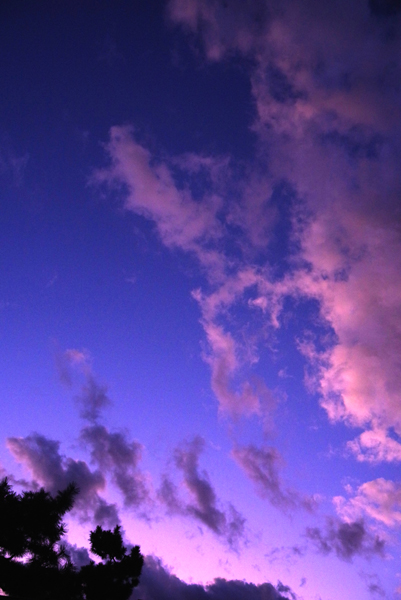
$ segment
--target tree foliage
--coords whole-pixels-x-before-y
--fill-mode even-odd
[[[134,587],[138,585],[143,562],[139,546],[134,546],[127,555],[127,550],[123,545],[119,526],[115,527],[114,531],[104,530],[99,526],[90,535],[91,551],[104,561],[96,564],[92,561],[81,569],[81,575],[84,593],[86,600],[107,600],[111,598],[118,600],[128,600]]]
[[[66,531],[63,517],[73,506],[78,490],[73,483],[54,497],[44,490],[23,492],[21,495],[14,493],[6,478],[0,482],[0,588],[9,595],[29,598],[35,600],[128,600],[133,588],[138,584],[144,560],[137,545],[129,551],[124,547],[119,525],[112,531],[103,530],[100,526],[90,533],[90,543],[91,551],[102,559],[98,564],[93,561],[79,570],[75,568],[61,541]]]

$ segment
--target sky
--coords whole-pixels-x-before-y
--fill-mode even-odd
[[[397,0],[95,0],[3,0],[0,6],[0,190],[0,346],[1,378],[0,467],[17,491],[44,488],[53,494],[75,480],[81,491],[68,521],[67,545],[78,567],[88,561],[88,532],[99,524],[108,529],[120,523],[127,544],[139,544],[146,559],[134,600],[344,600],[395,600],[401,597],[400,535],[401,515],[401,203],[400,67],[401,3]]]

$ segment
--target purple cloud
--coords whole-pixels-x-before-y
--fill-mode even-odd
[[[90,354],[87,350],[69,349],[62,353],[57,352],[56,357],[56,363],[61,382],[68,387],[72,387],[74,383],[80,382],[81,390],[76,399],[81,408],[80,414],[83,419],[93,422],[98,420],[103,409],[111,404],[111,401],[107,395],[107,386],[100,384],[97,380],[93,373]]]
[[[138,508],[150,504],[150,492],[148,479],[139,468],[142,455],[143,446],[135,441],[129,442],[123,432],[110,433],[104,425],[93,425],[82,429],[80,436],[82,441],[90,448],[92,462],[97,465],[103,473],[110,473],[113,481],[122,494],[125,506]]]
[[[286,511],[298,508],[302,508],[311,511],[316,507],[316,501],[312,498],[302,496],[295,491],[284,487],[279,473],[282,462],[282,458],[276,449],[272,447],[258,448],[252,445],[242,447],[236,446],[232,451],[233,458],[255,485],[258,493],[262,498],[268,499],[271,504],[280,509]]]
[[[346,560],[352,559],[355,555],[359,555],[367,557],[374,555],[383,556],[384,550],[384,540],[376,535],[372,535],[366,527],[364,521],[344,522],[338,521],[328,518],[324,532],[320,527],[311,527],[307,528],[306,533],[307,538],[312,541],[318,551],[323,554],[328,554],[333,552],[340,558]]]
[[[105,489],[106,482],[104,476],[99,470],[91,471],[86,462],[72,459],[61,454],[59,450],[60,443],[37,433],[33,434],[24,438],[11,437],[7,439],[7,446],[14,458],[31,472],[33,479],[31,483],[33,487],[42,486],[52,494],[56,494],[59,490],[65,489],[72,481],[79,487],[79,493],[75,505],[75,510],[79,513],[80,517],[86,519],[91,518],[101,525],[111,526],[120,522],[115,504],[109,504],[98,494]]]
[[[159,558],[147,555],[138,588],[134,594],[144,600],[180,600],[288,600],[288,596],[283,596],[282,593],[289,593],[295,598],[289,587],[279,583],[276,589],[270,582],[257,585],[236,580],[215,579],[213,583],[206,586],[194,584],[187,584],[171,573],[162,563]]]
[[[266,167],[258,189],[264,188],[264,205],[271,205],[273,190],[284,181],[292,196],[288,222],[291,266],[280,281],[274,282],[268,265],[257,273],[266,284],[259,283],[258,307],[272,307],[272,287],[279,316],[284,296],[304,297],[318,302],[321,319],[334,334],[323,350],[309,344],[305,356],[312,365],[315,388],[330,419],[341,420],[373,432],[350,445],[360,460],[385,461],[399,460],[400,449],[391,432],[401,435],[401,421],[398,408],[401,379],[401,356],[399,299],[401,292],[401,239],[398,226],[401,179],[399,166],[401,155],[398,74],[400,66],[398,48],[399,33],[398,4],[390,1],[347,2],[339,0],[325,7],[314,0],[306,0],[296,3],[232,2],[227,4],[220,0],[169,0],[168,11],[171,20],[200,39],[207,61],[222,61],[234,53],[254,59],[249,74],[256,111],[253,128],[259,139],[259,154]],[[244,191],[234,213],[229,211],[227,221],[237,223],[243,245],[258,251],[258,232],[264,228],[263,248],[270,242],[267,225],[274,220],[274,212],[260,213]],[[216,357],[213,373],[217,396],[221,391],[217,384],[226,382],[233,364],[233,351]],[[242,184],[245,191],[256,179],[257,168],[253,167],[253,175]],[[395,34],[386,35],[390,20]],[[249,215],[257,214],[256,223]]]
[[[79,547],[75,544],[71,544],[65,540],[63,540],[62,544],[70,557],[72,564],[79,568],[87,564],[89,564],[90,560],[88,549],[84,547]]]
[[[194,518],[206,526],[217,535],[223,537],[231,547],[235,548],[244,536],[245,518],[230,504],[225,511],[220,508],[218,499],[205,471],[199,472],[199,457],[204,448],[205,441],[199,436],[175,449],[174,457],[175,465],[183,473],[183,483],[190,500],[182,500],[175,484],[165,477],[159,491],[159,497],[172,514],[184,514]]]

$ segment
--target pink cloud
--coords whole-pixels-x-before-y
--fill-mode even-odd
[[[260,402],[267,406],[268,390],[247,380],[236,384],[235,380],[241,367],[254,358],[244,356],[244,346],[218,323],[220,316],[230,310],[234,304],[240,300],[246,290],[263,283],[263,278],[252,266],[243,268],[226,255],[224,248],[220,246],[225,231],[222,223],[216,216],[223,206],[223,200],[215,190],[224,189],[227,172],[227,160],[191,154],[171,159],[169,165],[178,165],[188,176],[194,176],[203,170],[209,179],[209,189],[200,200],[194,200],[188,187],[179,187],[167,162],[156,161],[148,150],[135,141],[132,129],[125,127],[112,127],[110,135],[110,141],[107,147],[111,161],[111,166],[94,174],[92,182],[123,185],[126,191],[124,203],[126,209],[142,215],[154,222],[162,240],[169,247],[176,247],[195,254],[204,268],[207,278],[212,285],[212,291],[207,293],[195,292],[194,296],[199,302],[202,312],[202,321],[209,347],[205,357],[212,370],[212,387],[222,411],[234,415],[260,413]],[[267,312],[263,298],[255,299],[255,307]],[[262,195],[263,181],[253,187]]]
[[[401,444],[390,436],[388,431],[377,429],[365,431],[356,439],[347,443],[347,447],[354,453],[357,459],[362,462],[366,461],[368,462],[375,463],[384,461],[389,462],[401,461]]]
[[[176,247],[195,253],[203,264],[209,267],[219,268],[219,256],[214,250],[207,248],[207,243],[220,237],[221,233],[215,216],[221,205],[221,201],[218,196],[212,194],[204,198],[202,202],[194,201],[188,188],[178,189],[168,165],[164,162],[155,160],[147,149],[135,141],[132,127],[116,127],[110,129],[110,139],[107,148],[111,161],[110,168],[96,171],[92,178],[92,183],[106,183],[110,185],[123,185],[127,191],[124,203],[126,209],[152,220],[155,224],[162,240],[168,247]],[[187,160],[188,168],[193,170],[193,161]]]
[[[165,245],[195,254],[202,265],[212,289],[196,293],[202,312],[202,322],[209,346],[205,356],[211,368],[212,386],[221,410],[235,416],[263,413],[261,396],[242,372],[258,360],[258,343],[265,342],[266,328],[247,349],[231,328],[225,327],[224,318],[247,297],[247,308],[260,312],[266,326],[278,327],[285,296],[312,298],[319,302],[321,321],[334,332],[323,352],[309,345],[306,355],[312,366],[314,384],[329,418],[374,431],[400,433],[399,394],[401,387],[401,312],[398,304],[401,293],[401,243],[398,208],[401,185],[398,80],[399,60],[396,39],[380,34],[382,23],[366,2],[349,3],[342,0],[328,5],[313,0],[276,5],[255,1],[225,3],[218,0],[169,0],[168,9],[169,19],[201,39],[207,60],[220,61],[234,53],[254,59],[250,74],[255,111],[253,129],[258,137],[258,166],[248,166],[247,174],[236,189],[235,202],[227,202],[230,173],[227,159],[190,155],[158,161],[136,138],[130,127],[112,127],[108,147],[111,167],[96,172],[93,181],[123,186],[126,209],[151,219]],[[255,261],[268,244],[278,214],[270,202],[274,188],[284,181],[293,195],[289,218],[292,226],[287,274],[275,282],[269,264]],[[377,444],[369,432],[349,446],[361,461],[363,454],[382,460],[394,460],[399,453],[390,435]],[[204,169],[208,174],[210,185],[200,200],[193,197],[189,185],[178,184],[173,165],[190,177]],[[230,256],[228,242],[235,243],[239,256]],[[239,233],[230,237],[230,227],[234,225]]]
[[[338,496],[334,498],[334,504],[339,515],[349,520],[362,515],[368,516],[375,521],[390,527],[401,526],[401,483],[381,478],[380,478],[361,484],[349,499],[342,496]],[[349,489],[350,494],[353,492]]]

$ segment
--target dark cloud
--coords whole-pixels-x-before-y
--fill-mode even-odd
[[[318,527],[311,527],[307,528],[306,533],[307,538],[311,540],[319,552],[323,554],[328,554],[333,552],[340,558],[346,560],[350,560],[356,555],[367,556],[378,555],[383,556],[384,548],[384,540],[377,535],[373,535],[367,530],[363,521],[345,522],[337,521],[328,517],[324,531]]]
[[[365,582],[367,589],[373,598],[381,597],[382,598],[386,598],[386,593],[377,574],[375,573],[371,573],[361,572],[360,575]]]
[[[29,484],[34,487],[42,486],[53,495],[73,482],[77,485],[80,491],[75,504],[75,508],[79,513],[81,518],[94,518],[96,522],[102,525],[112,526],[119,522],[118,513],[115,505],[109,504],[99,496],[99,492],[103,491],[106,484],[104,476],[99,470],[91,471],[86,462],[70,458],[60,454],[60,443],[37,433],[33,434],[24,438],[9,437],[6,444],[16,460],[23,465],[32,473],[33,481]]]
[[[61,382],[70,388],[78,384],[81,389],[76,399],[81,409],[80,416],[91,424],[81,428],[80,439],[90,451],[91,461],[98,468],[92,472],[86,462],[77,460],[60,455],[59,449],[60,443],[35,433],[25,438],[8,438],[8,446],[15,458],[25,465],[31,472],[36,481],[52,493],[65,487],[73,480],[81,490],[75,505],[83,517],[90,515],[97,524],[113,526],[120,522],[116,505],[107,503],[98,493],[106,487],[106,474],[122,494],[125,506],[129,507],[142,508],[151,504],[148,480],[139,468],[143,449],[142,445],[135,441],[130,442],[124,432],[111,432],[98,422],[103,408],[112,403],[107,394],[107,387],[99,383],[93,374],[89,352],[84,350],[70,349],[63,352],[56,351],[56,362]],[[36,482],[24,482],[31,486]],[[147,517],[144,512],[139,516]]]
[[[103,473],[110,473],[113,481],[123,495],[125,506],[139,507],[150,503],[150,493],[146,476],[139,469],[143,449],[142,445],[135,441],[129,442],[123,432],[109,432],[105,426],[97,424],[82,429],[80,437],[90,449],[92,461],[100,468]]]
[[[240,539],[244,537],[245,519],[230,503],[225,511],[221,509],[215,492],[210,482],[206,471],[199,472],[199,457],[204,448],[205,443],[203,439],[198,436],[190,442],[185,443],[175,450],[174,457],[175,465],[183,474],[183,482],[191,501],[181,499],[177,488],[171,480],[165,477],[159,491],[159,497],[172,514],[185,514],[193,517],[205,525],[216,534],[226,539],[230,546],[235,547]]]
[[[279,472],[282,461],[281,456],[275,448],[271,447],[258,448],[252,445],[244,447],[237,447],[233,449],[232,454],[234,459],[254,483],[257,491],[261,497],[268,499],[271,504],[280,509],[286,511],[291,509],[302,508],[311,511],[315,506],[315,501],[311,498],[302,496],[295,491],[285,488],[282,483]]]
[[[81,407],[81,417],[90,421],[96,421],[99,417],[103,408],[111,404],[111,402],[107,395],[107,387],[99,384],[92,375],[88,375],[86,383],[82,387],[81,393],[77,396],[77,400]]]
[[[94,422],[99,419],[102,409],[111,404],[111,401],[107,395],[107,386],[100,384],[95,377],[92,370],[90,355],[86,350],[69,349],[64,352],[56,351],[56,364],[61,382],[68,387],[70,387],[79,382],[81,387],[81,392],[77,395],[76,400],[81,409],[80,414],[82,418]]]
[[[71,561],[75,566],[79,568],[90,563],[90,559],[89,553],[86,547],[79,547],[75,544],[71,544],[67,541],[63,541],[63,545],[71,559]]]
[[[187,600],[288,600],[288,596],[284,596],[279,592],[290,593],[291,597],[295,597],[289,588],[279,582],[280,592],[270,582],[257,585],[235,580],[216,579],[213,583],[204,587],[197,584],[187,584],[171,573],[157,557],[147,556],[145,562],[139,585],[135,592],[135,597],[145,600]]]

